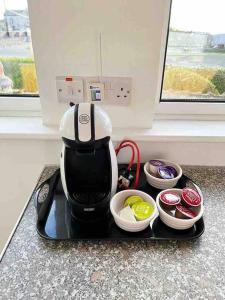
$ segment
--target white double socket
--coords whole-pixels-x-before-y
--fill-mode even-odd
[[[86,102],[97,103],[103,103],[106,105],[127,106],[130,104],[132,97],[132,79],[129,77],[86,77],[68,76],[70,77],[62,76],[58,76],[56,79],[58,101],[67,103],[71,102],[76,103]],[[95,93],[96,97],[93,97],[93,85],[95,89]]]

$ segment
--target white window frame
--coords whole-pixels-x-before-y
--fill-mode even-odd
[[[8,117],[13,116],[40,116],[41,114],[41,109],[40,98],[38,97],[31,97],[33,96],[28,97],[18,96],[20,97],[14,96],[9,96],[11,95],[7,96],[0,96],[0,116]]]
[[[23,95],[18,95],[20,96],[8,94],[7,95],[1,94],[0,97],[0,117],[2,116],[6,117],[17,116],[40,116],[41,114],[41,107],[40,98],[36,96],[28,95],[27,96]]]
[[[217,120],[219,119],[224,120],[225,118],[225,103],[221,103],[215,102],[216,103],[208,102],[176,102],[176,99],[166,102],[161,102],[161,90],[163,82],[164,72],[164,65],[166,61],[166,56],[168,40],[169,33],[170,19],[172,4],[172,0],[167,0],[165,4],[166,8],[165,23],[163,24],[162,37],[162,44],[160,56],[159,78],[158,82],[159,82],[157,90],[156,102],[155,119],[184,119]]]

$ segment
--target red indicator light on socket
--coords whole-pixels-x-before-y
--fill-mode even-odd
[[[73,81],[73,78],[71,77],[66,77],[65,80],[68,81]]]

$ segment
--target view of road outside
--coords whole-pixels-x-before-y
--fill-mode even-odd
[[[166,61],[163,86],[162,100],[179,99],[203,99],[225,101],[225,20],[224,16],[225,8],[225,0],[172,0],[172,5],[169,36],[167,48]]]
[[[34,62],[29,19],[27,7],[27,0],[0,0],[0,94],[9,94],[36,95],[38,94],[38,90],[35,66]]]

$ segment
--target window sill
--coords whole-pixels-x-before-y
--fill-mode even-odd
[[[130,138],[139,141],[168,142],[166,141],[175,142],[225,142],[225,121],[204,121],[182,120],[155,120],[152,129],[138,129],[132,128],[126,129],[114,128],[112,138],[114,142],[119,141],[125,138]],[[39,117],[0,117],[0,139],[18,139],[61,140],[57,126],[46,126],[42,124],[42,119]]]
[[[156,107],[155,115],[155,119],[162,119],[185,120],[198,120],[202,121],[203,120],[208,121],[206,120],[211,120],[216,122],[220,120],[225,120],[225,103],[199,103],[171,102],[160,102]]]
[[[21,97],[23,96],[18,97],[14,96],[15,97],[5,97],[1,96],[0,99],[0,117],[34,117],[41,116],[41,109],[40,98],[38,97]]]
[[[59,135],[58,128],[55,126],[47,126],[43,125],[41,117],[0,117],[0,138],[3,139],[35,139],[54,140],[59,139]]]

